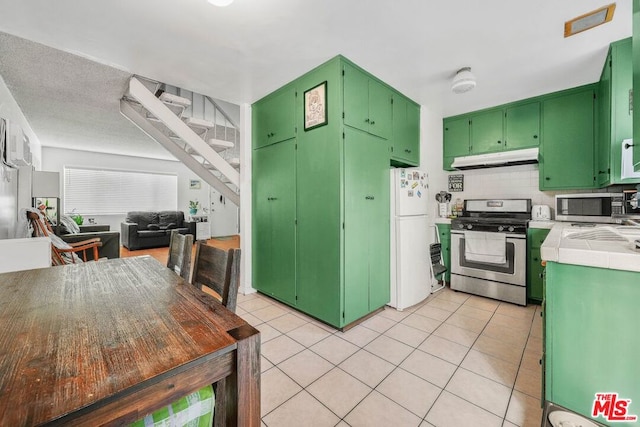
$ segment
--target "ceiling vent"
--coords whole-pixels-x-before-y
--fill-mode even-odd
[[[587,13],[564,23],[565,27],[564,36],[565,38],[598,26],[612,20],[616,5],[614,3],[609,5]]]

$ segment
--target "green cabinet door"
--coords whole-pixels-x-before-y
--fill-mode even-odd
[[[481,154],[491,152],[500,151],[504,149],[503,131],[503,114],[502,110],[493,110],[471,116],[470,135],[470,150],[472,154]]]
[[[349,126],[369,132],[369,102],[368,98],[369,84],[369,80],[368,76],[349,64],[345,64],[343,69],[344,85],[344,123]]]
[[[385,139],[390,139],[392,132],[392,94],[391,90],[381,83],[373,79],[369,79],[368,91],[369,95],[369,132]]]
[[[594,169],[594,112],[595,94],[594,85],[544,100],[543,105],[543,137],[539,177],[540,181],[539,186],[541,190],[595,188],[596,184]]]
[[[439,239],[441,246],[441,252],[444,265],[447,267],[447,271],[445,274],[445,280],[450,283],[451,256],[450,251],[450,234],[451,228],[450,224],[437,224]]]
[[[546,399],[590,418],[596,393],[618,393],[620,399],[630,399],[629,414],[640,415],[640,366],[637,362],[637,356],[640,352],[640,337],[637,327],[640,322],[640,312],[638,308],[640,297],[640,274],[635,272],[581,266],[548,262],[546,269],[547,285],[545,289],[545,315]],[[601,415],[595,420],[609,425],[638,426],[636,421],[608,423]]]
[[[640,88],[640,0],[633,0],[633,40],[632,44],[633,72],[633,88]],[[637,136],[640,135],[640,96],[635,96],[633,100],[633,134]],[[636,171],[640,171],[640,144],[634,144],[633,149],[633,157],[634,167]]]
[[[612,62],[611,51],[607,56],[599,84],[598,106],[599,114],[599,119],[598,136],[596,144],[597,158],[597,186],[602,187],[610,184],[610,163],[611,159],[610,156],[612,144],[611,137],[612,124],[611,120],[612,114],[612,93],[611,89],[612,81],[611,77],[612,71]]]
[[[420,107],[404,97],[398,94],[394,94],[393,99],[393,112],[392,131],[391,158],[405,165],[412,166],[419,166],[420,157],[420,142],[419,138],[420,130],[419,124],[420,118]]]
[[[291,304],[295,304],[295,256],[296,250],[295,219],[295,189],[295,138],[254,150],[253,156],[253,286],[259,291]]]
[[[392,93],[390,89],[376,80],[346,62],[343,69],[344,75],[344,123],[350,126],[381,137],[387,139],[391,138],[392,128]]]
[[[513,106],[506,109],[504,148],[508,150],[536,147],[539,145],[540,137],[540,102],[533,102],[525,104]]]
[[[373,309],[380,307],[389,302],[389,262],[389,185],[388,156],[385,142],[378,138],[347,128],[345,132],[344,153],[344,315],[343,326],[366,315]]]
[[[527,232],[527,250],[528,254],[527,267],[527,294],[528,300],[532,302],[541,303],[543,299],[543,276],[544,268],[541,263],[542,259],[540,255],[540,247],[551,230],[545,229],[529,228]]]
[[[296,134],[295,118],[296,94],[296,87],[290,86],[276,92],[255,103],[252,107],[253,144],[253,148],[257,148],[293,138]]]
[[[445,119],[443,122],[443,168],[446,170],[452,170],[451,165],[455,157],[469,155],[470,151],[469,142],[469,121],[468,117],[461,117],[463,118],[449,119]]]

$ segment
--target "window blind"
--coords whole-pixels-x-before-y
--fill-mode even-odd
[[[64,167],[64,206],[65,214],[99,215],[120,214],[137,210],[144,211],[177,210],[177,176],[173,174],[116,170]]]

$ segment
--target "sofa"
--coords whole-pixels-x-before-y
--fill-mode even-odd
[[[127,213],[125,222],[121,223],[121,229],[122,245],[130,250],[167,246],[169,245],[171,232],[175,230],[182,234],[191,234],[195,237],[196,223],[185,220],[183,211],[133,211]]]
[[[120,233],[117,231],[110,231],[110,225],[83,225],[79,226],[79,231],[69,230],[62,224],[56,228],[56,232],[62,240],[68,243],[74,243],[94,238],[99,238],[102,244],[98,249],[98,254],[99,258],[107,258],[111,259],[120,257]],[[87,260],[93,260],[93,251],[86,251]]]

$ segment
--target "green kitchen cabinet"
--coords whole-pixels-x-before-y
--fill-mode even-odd
[[[503,110],[490,110],[482,113],[472,115],[470,119],[470,154],[481,154],[504,150],[503,127]]]
[[[451,256],[450,249],[450,240],[451,224],[436,224],[437,227],[439,240],[441,245],[441,249],[442,259],[444,264],[447,268],[445,275],[445,279],[447,283],[450,283]]]
[[[633,35],[632,48],[633,70],[633,88],[640,88],[640,0],[633,0]],[[635,96],[633,100],[633,135],[640,135],[640,96]],[[635,171],[640,171],[640,144],[634,144],[633,149],[633,161]]]
[[[627,38],[611,44],[603,69],[599,83],[599,122],[597,146],[597,178],[598,186],[602,187],[615,184],[639,183],[640,179],[636,178],[622,179],[622,162],[623,140],[633,137],[633,118],[632,97],[633,76],[632,53],[632,38]]]
[[[293,138],[296,134],[295,115],[297,94],[295,86],[286,86],[252,105],[252,131],[253,149],[258,148]]]
[[[410,166],[418,166],[420,162],[420,106],[409,99],[398,93],[393,93],[392,114],[393,112],[392,122],[391,155],[392,164],[403,167]]]
[[[284,215],[278,225],[262,219],[269,205],[278,206],[269,199],[268,184],[262,182],[264,173],[258,169],[252,181],[254,195],[253,248],[254,288],[339,329],[384,306],[389,300],[390,287],[389,200],[389,167],[390,163],[389,140],[375,135],[370,126],[363,129],[347,124],[348,112],[358,108],[346,100],[347,94],[366,86],[368,91],[372,82],[382,84],[342,56],[338,56],[305,74],[287,85],[294,88],[300,94],[326,81],[327,124],[304,131],[304,102],[299,94],[295,109],[295,126],[298,130],[291,142],[292,151],[281,149],[282,159],[271,161],[269,168],[281,168],[287,171],[288,194],[294,201],[294,216]],[[289,220],[293,221],[294,243],[292,251],[286,253],[288,265],[281,270],[293,272],[293,282],[288,275],[286,286],[278,287],[261,282],[264,276],[257,268],[265,269],[273,259],[264,240],[279,227],[288,230]],[[288,144],[288,140],[253,150],[255,167],[265,163],[263,152]],[[370,96],[368,111],[387,108],[391,119],[391,101],[382,96],[379,106]],[[352,79],[356,73],[368,79]],[[383,84],[389,95],[394,91]],[[271,172],[276,176],[285,172]]]
[[[540,142],[540,102],[536,100],[527,100],[475,112],[459,116],[450,117],[443,120],[443,169],[452,171],[451,164],[456,156],[476,155],[509,150],[537,147]]]
[[[254,223],[253,252],[260,255],[253,257],[253,276],[256,289],[270,296],[276,296],[283,301],[290,303],[295,302],[295,257],[296,249],[295,215],[296,211],[295,148],[295,138],[254,150],[252,159],[253,181],[253,219]]]
[[[542,259],[540,253],[540,249],[542,244],[550,231],[549,229],[529,228],[527,232],[527,252],[528,256],[527,269],[527,298],[529,302],[541,303],[543,299],[543,282],[544,268],[541,264]]]
[[[640,273],[620,270],[547,262],[546,268],[544,345],[545,369],[545,399],[590,418],[596,393],[618,393],[618,399],[630,399],[628,415],[640,415],[640,366],[637,362],[637,356],[640,352],[640,336],[637,329],[640,319],[638,307],[640,303]],[[637,422],[615,422],[621,426],[637,426]],[[596,421],[607,423],[601,416]]]
[[[345,129],[344,152],[345,165],[350,166],[344,170],[344,259],[345,271],[344,322],[348,324],[385,305],[390,299],[389,279],[390,275],[390,228],[388,211],[390,206],[388,161],[386,160],[387,148],[383,140],[352,129]]]
[[[594,149],[595,149],[595,108],[597,85],[593,84],[562,92],[554,96],[544,99],[542,106],[543,139],[540,150],[539,183],[540,190],[576,189],[587,189],[596,188]]]
[[[451,165],[455,157],[466,156],[470,154],[469,118],[465,116],[443,120],[443,169],[451,171],[454,170]]]
[[[505,108],[505,120],[504,149],[519,149],[530,148],[539,146],[540,138],[540,102],[534,101],[510,106]]]
[[[387,139],[391,139],[392,131],[392,93],[390,89],[373,77],[355,67],[345,62],[343,71],[344,79],[344,124]]]

